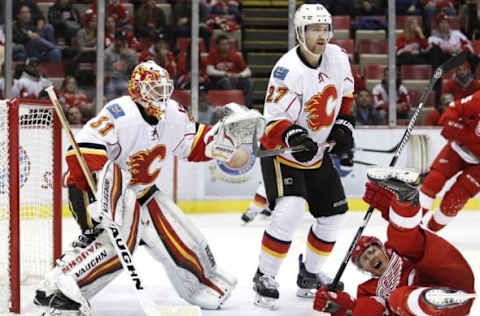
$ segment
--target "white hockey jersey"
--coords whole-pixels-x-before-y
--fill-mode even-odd
[[[138,193],[150,187],[158,176],[165,165],[165,157],[171,154],[193,161],[209,160],[204,155],[204,149],[203,136],[210,127],[202,125],[197,126],[193,119],[181,105],[170,99],[163,119],[156,124],[152,125],[146,122],[137,106],[128,95],[110,101],[94,118],[87,122],[80,132],[76,135],[76,139],[91,171],[100,170],[108,159],[116,162],[122,170],[127,171],[130,175],[129,187]],[[86,189],[83,176],[76,160],[73,150],[69,150],[66,157],[70,170],[68,182],[77,184],[81,189]]]
[[[353,99],[354,83],[347,53],[338,46],[333,44],[327,44],[319,67],[313,68],[303,62],[297,51],[298,46],[290,50],[278,60],[271,74],[264,106],[264,115],[267,122],[287,120],[307,129],[311,138],[318,143],[325,142],[340,111],[343,98]],[[278,156],[280,162],[299,168],[316,168],[320,166],[324,153],[320,150],[311,161],[303,163],[296,161],[292,154],[288,153]],[[267,128],[265,134],[268,137],[272,130],[276,128],[276,123],[271,123]]]

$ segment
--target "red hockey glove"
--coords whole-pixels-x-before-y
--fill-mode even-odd
[[[332,316],[345,316],[348,310],[353,310],[354,303],[349,294],[345,292],[337,290],[338,291],[330,291],[326,288],[319,288],[316,293],[314,301],[314,309],[318,311],[323,312],[331,313]]]
[[[377,209],[381,211],[383,218],[388,221],[389,219],[389,208],[392,201],[395,197],[393,193],[378,185],[372,182],[366,182],[366,190],[362,199],[372,207]]]
[[[444,125],[443,129],[441,130],[441,134],[445,139],[450,140],[454,140],[458,139],[459,135],[464,131],[464,125],[458,122],[451,121],[447,121]]]

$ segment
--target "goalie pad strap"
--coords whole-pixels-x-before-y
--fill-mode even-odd
[[[93,224],[89,213],[86,207],[95,200],[89,189],[88,192],[80,190],[75,184],[71,184],[68,188],[69,209],[79,226],[82,232],[93,228]]]

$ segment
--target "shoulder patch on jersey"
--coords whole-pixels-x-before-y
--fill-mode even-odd
[[[281,66],[279,66],[274,69],[273,77],[283,80],[285,79],[289,71],[288,69]]]
[[[108,106],[107,109],[113,116],[116,119],[120,117],[125,115],[125,113],[122,109],[119,104],[115,103]]]

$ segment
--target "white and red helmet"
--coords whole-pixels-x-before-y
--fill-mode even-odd
[[[161,119],[166,108],[169,99],[173,91],[173,81],[170,77],[168,71],[158,65],[154,61],[151,60],[141,63],[135,67],[128,83],[128,92],[131,98],[145,108],[148,114],[154,116],[158,119]]]
[[[376,237],[372,236],[361,236],[358,241],[352,253],[352,257],[351,259],[354,264],[358,267],[361,268],[359,265],[359,259],[366,249],[372,245],[376,245],[382,249],[384,249],[384,245],[380,239]]]
[[[295,30],[297,39],[300,45],[311,54],[319,58],[321,56],[313,53],[309,50],[306,44],[305,38],[305,34],[306,26],[313,24],[328,24],[329,32],[328,41],[333,37],[333,33],[332,16],[324,6],[320,4],[302,4],[297,10],[295,14],[294,21]]]

